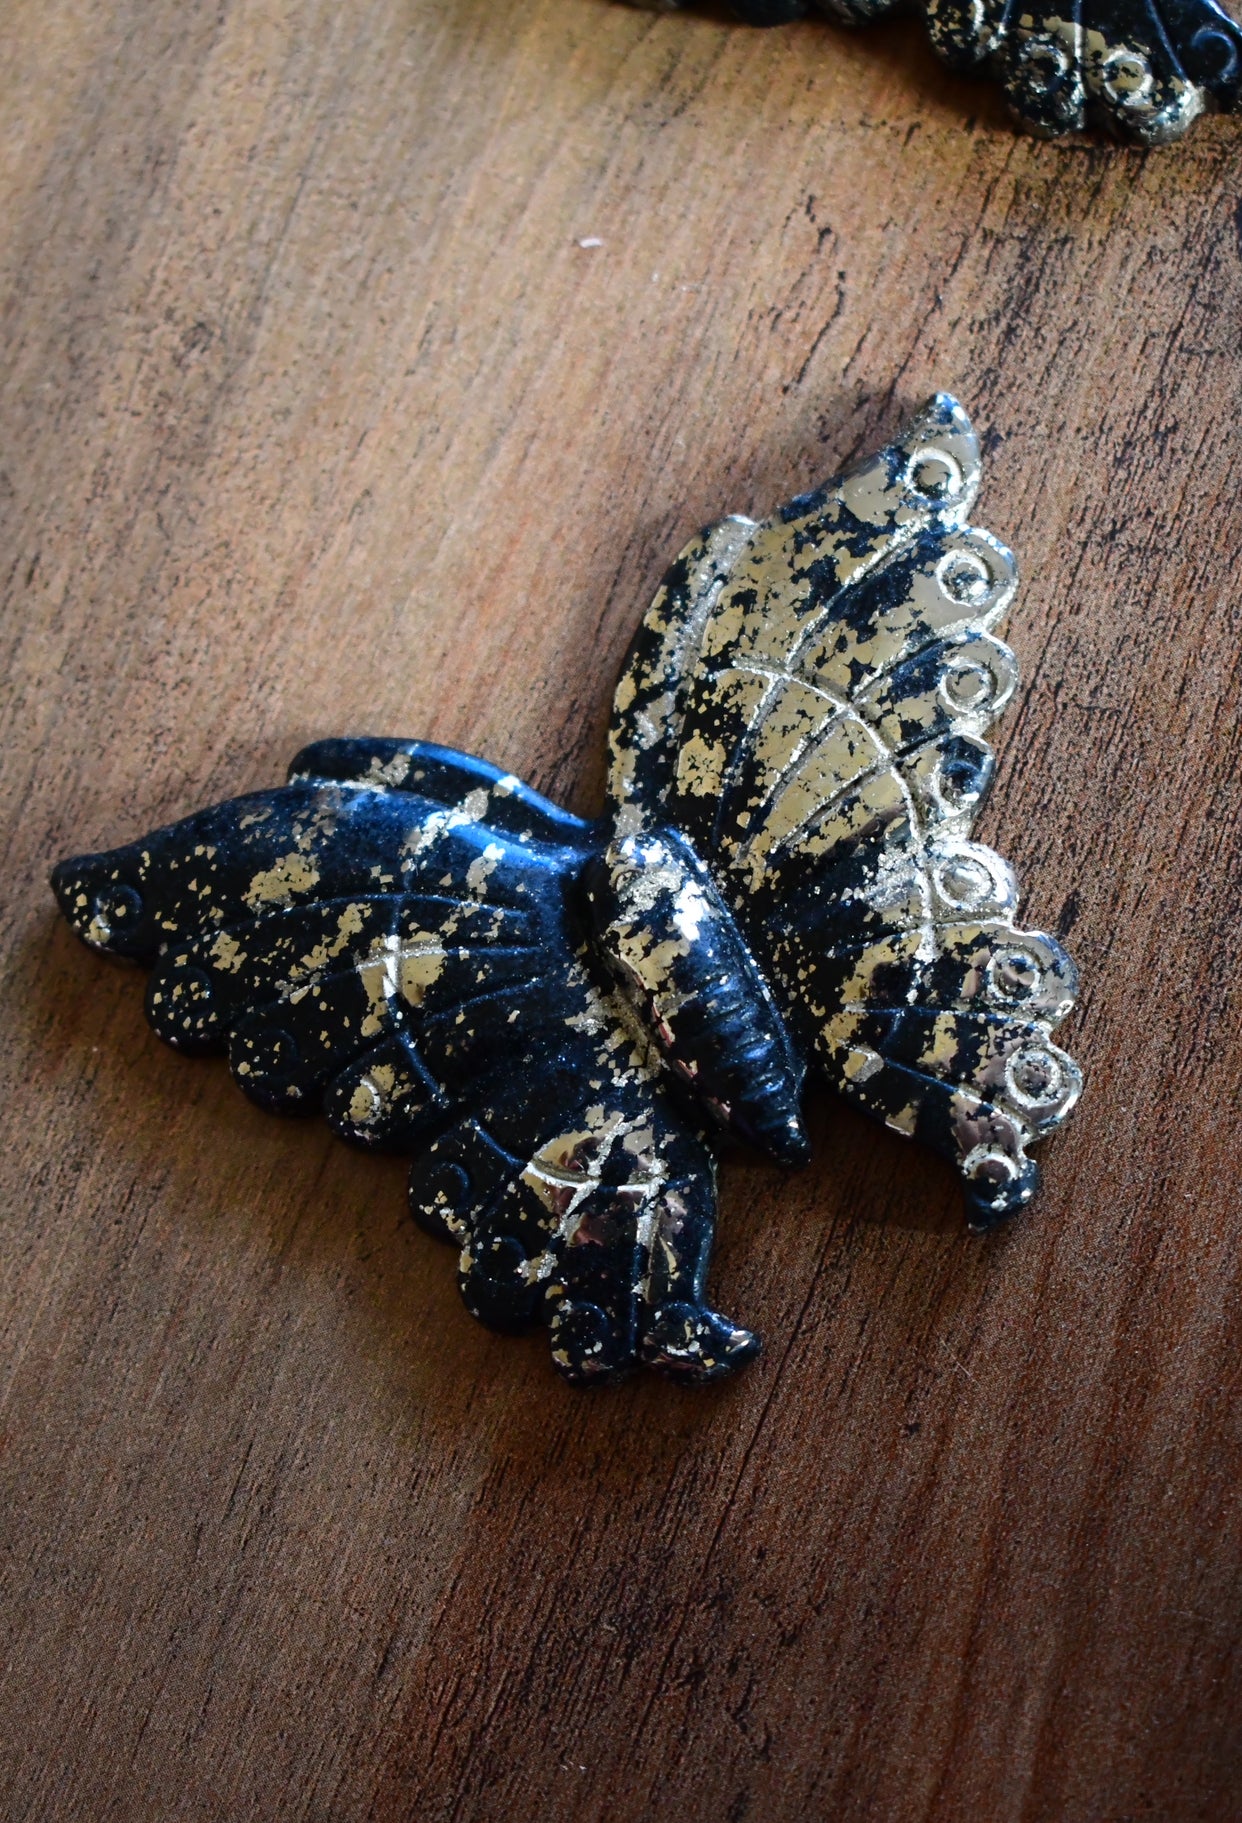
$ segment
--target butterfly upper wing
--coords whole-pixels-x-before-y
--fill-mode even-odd
[[[746,517],[732,516],[696,535],[672,563],[633,641],[617,688],[608,735],[608,797],[616,812],[618,825],[627,834],[653,822],[653,807],[663,805],[675,776],[686,702],[709,616],[731,571],[757,527]]]
[[[1080,1087],[1077,1068],[1048,1035],[1074,1002],[1074,967],[1052,938],[1015,927],[1016,887],[1006,862],[968,837],[993,768],[983,732],[1013,694],[1017,666],[994,630],[1016,586],[1012,557],[995,539],[964,524],[979,482],[979,449],[961,407],[940,394],[890,448],[759,525],[727,521],[684,552],[653,604],[616,697],[610,787],[623,827],[673,823],[707,863],[762,964],[794,1035],[846,1097],[953,1158],[966,1176],[971,1221],[983,1226],[1030,1198],[1036,1177],[1024,1148],[1067,1114]]]
[[[91,946],[150,964],[147,1013],[158,1034],[182,1050],[227,1049],[235,1078],[250,1097],[272,1111],[324,1111],[338,1133],[364,1144],[421,1152],[412,1170],[411,1203],[421,1223],[459,1245],[462,1292],[474,1314],[502,1327],[548,1320],[557,1364],[573,1380],[611,1376],[640,1359],[687,1378],[712,1377],[753,1353],[754,1340],[703,1306],[703,1281],[714,1228],[714,1162],[694,1120],[666,1101],[656,1060],[629,1012],[590,969],[573,885],[596,845],[596,831],[489,765],[442,748],[392,740],[321,742],[296,758],[287,786],[219,804],[127,847],[63,863],[52,879],[66,917]]]

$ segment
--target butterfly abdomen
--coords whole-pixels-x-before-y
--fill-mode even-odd
[[[752,955],[711,878],[683,836],[665,829],[618,839],[590,861],[583,876],[595,947],[636,1007],[670,1067],[720,1121],[784,1162],[800,1162],[809,1150],[798,1114],[804,1069]]]

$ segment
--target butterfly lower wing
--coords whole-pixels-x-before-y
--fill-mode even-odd
[[[1013,924],[1016,891],[1007,864],[969,838],[993,768],[984,734],[1017,682],[1013,655],[994,633],[1016,586],[1012,557],[997,540],[964,524],[980,478],[978,448],[961,407],[940,394],[894,444],[844,477],[749,530],[707,603],[691,594],[681,606],[688,670],[665,695],[674,718],[648,749],[675,745],[675,759],[661,765],[659,792],[627,812],[676,825],[706,862],[763,967],[796,1041],[846,1097],[953,1158],[965,1176],[971,1221],[984,1226],[1030,1198],[1035,1176],[1024,1148],[1068,1112],[1078,1088],[1077,1071],[1048,1035],[1073,1002],[1073,967],[1052,939]],[[614,743],[633,741],[629,687],[623,678],[614,719]],[[665,594],[652,609],[662,619],[679,598]]]
[[[988,68],[1000,83],[1010,111],[1030,131],[1049,138],[1097,124],[1119,137],[1148,146],[1176,140],[1205,109],[1236,110],[1242,103],[1242,27],[1214,0],[1067,0],[1061,4],[1021,6],[1014,0],[921,0],[933,46],[949,67],[961,70]],[[734,0],[732,11],[750,24],[780,25],[811,10],[808,0]],[[813,0],[816,8],[840,24],[863,25],[893,10],[893,0]],[[672,10],[685,0],[630,0],[660,10]]]
[[[581,1382],[614,1378],[636,1358],[686,1380],[717,1379],[756,1352],[755,1338],[706,1308],[702,1289],[714,1230],[713,1156],[700,1138],[653,1094],[644,1045],[634,1043],[616,1009],[600,1001],[598,1030],[580,1033],[573,1051],[557,1056],[560,1089],[533,1141],[529,1113],[513,1075],[494,1081],[475,1112],[438,1138],[412,1170],[411,1204],[419,1224],[459,1246],[462,1295],[475,1316],[499,1328],[523,1326],[541,1311],[551,1327],[554,1361],[569,1379]]]
[[[463,1255],[462,1289],[475,1315],[511,1328],[519,1319],[552,1323],[556,1362],[571,1379],[612,1377],[640,1359],[681,1377],[710,1377],[742,1362],[754,1340],[705,1308],[701,1289],[714,1226],[713,1159],[694,1124],[666,1102],[658,1067],[588,971],[573,885],[596,844],[596,830],[479,760],[414,742],[323,742],[297,756],[288,786],[222,803],[124,848],[63,863],[52,878],[63,912],[90,946],[148,964],[147,1014],[160,1037],[186,1051],[226,1050],[239,1087],[274,1112],[324,1112],[339,1134],[363,1144],[426,1153],[413,1167],[413,1203],[422,1213],[426,1178],[454,1149],[480,1176],[452,1214]],[[504,1294],[502,1267],[544,1210],[529,1298]],[[548,1204],[558,1169],[576,1200],[569,1216]]]
[[[1031,1200],[1039,1179],[1027,1149],[1063,1121],[1078,1098],[1082,1080],[1075,1062],[1052,1042],[1051,1032],[1072,1008],[1077,990],[1076,970],[1055,939],[1014,922],[1016,891],[1003,859],[982,846],[957,839],[926,857],[898,856],[894,847],[840,853],[823,882],[823,896],[800,911],[773,917],[772,970],[798,1004],[793,1019],[840,1092],[870,1114],[950,1159],[964,1177],[969,1222],[986,1228]]]
[[[1209,108],[1235,109],[1242,93],[1242,29],[1212,0],[1072,0],[1071,4],[1024,8],[1009,0],[924,0],[929,32],[935,48],[950,66],[964,69],[988,63],[999,77],[1010,109],[1030,129],[1046,137],[1079,130],[1096,121],[1119,137],[1147,145],[1165,144],[1181,136],[1197,116]]]

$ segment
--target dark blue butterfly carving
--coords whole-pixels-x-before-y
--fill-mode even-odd
[[[1047,138],[1098,124],[1123,139],[1151,146],[1174,141],[1203,112],[1242,107],[1242,30],[1214,0],[1072,0],[1071,4],[1020,6],[1013,0],[919,0],[934,48],[948,65],[959,70],[990,70],[1000,82],[1011,113],[1029,130]],[[899,9],[900,0],[732,0],[731,9],[745,23],[762,26],[781,25],[815,10],[844,25],[863,25]],[[660,11],[679,9],[687,0],[629,0],[632,4]]]
[[[226,802],[112,852],[65,861],[52,879],[64,915],[90,946],[150,965],[147,1014],[160,1037],[183,1051],[227,1050],[236,1081],[265,1109],[319,1111],[350,1141],[414,1153],[409,1194],[417,1221],[459,1248],[461,1292],[472,1314],[502,1330],[547,1322],[556,1366],[574,1382],[612,1378],[640,1361],[691,1381],[726,1374],[755,1351],[756,1339],[706,1308],[703,1285],[714,1229],[715,1136],[728,1129],[787,1164],[806,1157],[799,1105],[808,1064],[854,1103],[954,1160],[964,1176],[970,1225],[985,1229],[1031,1198],[1037,1177],[1026,1147],[1065,1116],[1079,1091],[1078,1069],[1048,1036],[1075,998],[1074,968],[1051,937],[1013,927],[1016,890],[1008,865],[968,836],[993,768],[982,734],[1016,687],[1014,659],[993,632],[1015,589],[1012,557],[994,538],[963,524],[980,478],[977,442],[959,405],[939,394],[889,449],[761,523],[730,517],[695,539],[675,562],[641,626],[615,697],[608,814],[580,821],[482,761],[418,742],[374,738],[322,741],[296,757],[286,786]]]

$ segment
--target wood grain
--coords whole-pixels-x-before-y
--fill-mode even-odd
[[[2,373],[4,1141],[0,1313],[0,1814],[7,1819],[578,1819],[1184,1820],[1242,1816],[1238,1359],[1240,706],[1239,459],[1242,129],[1214,120],[1159,154],[1016,138],[987,86],[945,77],[914,27],[749,33],[703,13],[656,17],[598,0],[10,0],[0,16]],[[400,1162],[353,1157],[318,1127],[278,1123],[241,1101],[222,1066],[168,1055],[144,1028],[138,977],[89,957],[53,919],[48,864],[265,782],[312,735],[369,729],[467,745],[583,810],[597,802],[611,678],[663,564],[690,530],[723,510],[763,510],[880,436],[937,384],[958,392],[990,439],[980,520],[1018,548],[1025,580],[1010,626],[1027,687],[1000,730],[1000,779],[980,833],[1014,858],[1032,917],[1069,933],[1086,988],[1065,1040],[1089,1071],[1082,1110],[1045,1152],[1046,1192],[1025,1221],[986,1245],[965,1236],[947,1172],[834,1104],[814,1105],[817,1164],[791,1177],[739,1157],[726,1168],[715,1301],[765,1334],[767,1354],[733,1386],[690,1395],[639,1380],[595,1398],[557,1383],[543,1341],[493,1338],[460,1310],[449,1257],[404,1219]]]

